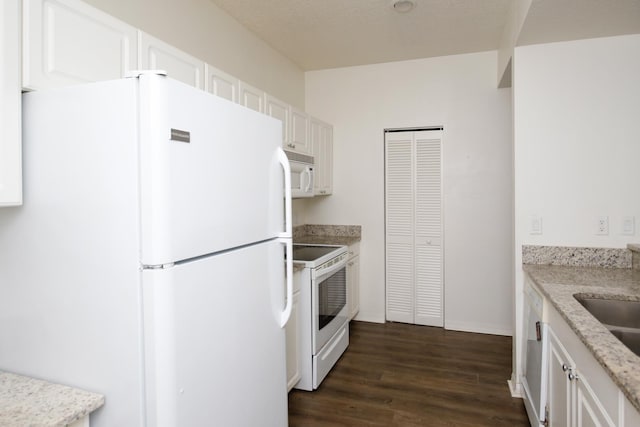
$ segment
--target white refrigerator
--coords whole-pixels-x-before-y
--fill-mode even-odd
[[[287,426],[287,403],[284,328],[291,310],[291,255],[285,265],[285,252],[291,250],[291,206],[288,162],[281,147],[281,126],[279,121],[157,74],[141,73],[138,77],[23,94],[24,206],[0,209],[0,368],[104,394],[106,404],[91,416],[91,427],[134,426]]]

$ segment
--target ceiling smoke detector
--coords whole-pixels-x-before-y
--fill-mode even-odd
[[[411,11],[415,6],[414,2],[410,0],[398,0],[393,3],[393,6],[394,10],[400,13],[406,13]]]

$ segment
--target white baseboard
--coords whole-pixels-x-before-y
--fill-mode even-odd
[[[501,325],[488,324],[484,324],[473,322],[467,322],[449,321],[445,319],[445,329],[450,330],[478,333],[505,336],[513,336],[513,331],[511,327],[505,327]]]
[[[385,317],[375,313],[368,313],[361,311],[360,310],[353,320],[360,321],[375,323],[385,323],[386,321]]]
[[[513,382],[510,378],[510,380],[507,380],[510,392],[512,397],[517,398],[523,398],[523,396],[521,384]]]

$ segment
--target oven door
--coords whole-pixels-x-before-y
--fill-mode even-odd
[[[316,355],[338,330],[342,326],[347,322],[346,289],[346,260],[335,264],[325,269],[319,268],[315,270],[312,279],[312,321],[313,335],[312,339],[313,349],[313,354]]]

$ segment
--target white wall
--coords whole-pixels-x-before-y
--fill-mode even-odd
[[[516,46],[518,37],[526,19],[532,0],[516,0],[511,3],[509,12],[501,38],[498,50],[498,71],[497,80],[500,87],[511,87],[512,84],[511,79],[512,74],[511,63],[515,46]]]
[[[382,322],[385,318],[384,247],[384,175],[383,128],[440,125],[444,126],[445,310],[445,326],[449,328],[495,333],[512,334],[511,250],[512,166],[511,147],[511,89],[496,89],[497,52],[471,54],[310,72],[306,74],[306,108],[308,112],[334,125],[334,191],[332,196],[306,201],[306,220],[311,223],[362,224],[361,261],[361,308],[357,319]]]
[[[515,206],[515,283],[517,319],[523,302],[520,296],[522,287],[521,248],[523,244],[598,247],[625,247],[627,243],[640,241],[638,230],[640,226],[640,35],[633,35],[520,47],[516,48],[514,60]],[[608,215],[610,234],[604,236],[594,235],[595,216]],[[622,216],[635,216],[636,231],[633,236],[620,235]],[[530,235],[529,229],[531,214],[542,217],[542,235]]]
[[[304,108],[304,74],[301,69],[252,33],[219,8],[211,0],[83,0],[88,3],[214,66],[299,108]]]

